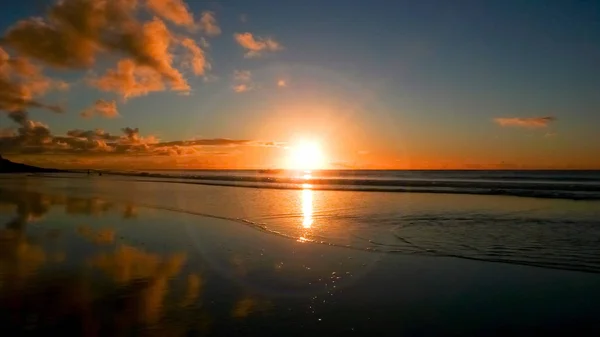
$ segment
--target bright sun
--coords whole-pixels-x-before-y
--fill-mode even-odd
[[[319,143],[304,141],[290,148],[290,154],[288,162],[289,169],[304,170],[312,170],[323,169],[325,166],[325,158]]]

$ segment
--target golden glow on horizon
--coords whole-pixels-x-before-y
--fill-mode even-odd
[[[290,151],[287,165],[288,169],[303,170],[311,170],[324,169],[326,165],[325,156],[319,143],[314,141],[311,142],[307,141],[303,141],[294,146],[290,147],[289,151]]]

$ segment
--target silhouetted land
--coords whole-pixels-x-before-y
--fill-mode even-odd
[[[0,155],[0,173],[42,173],[61,172],[65,172],[62,170],[46,168],[42,168],[19,163],[15,163],[9,160],[5,159]]]

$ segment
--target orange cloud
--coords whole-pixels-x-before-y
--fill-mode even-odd
[[[194,20],[193,16],[190,12],[188,6],[181,0],[147,0],[147,7],[155,14],[178,25],[182,26],[193,27],[194,25]]]
[[[217,23],[214,12],[210,11],[204,11],[201,15],[198,25],[200,29],[204,33],[209,36],[216,36],[221,34],[221,30]]]
[[[34,100],[38,97],[53,89],[64,90],[69,86],[64,82],[53,80],[43,75],[40,67],[32,63],[29,59],[21,57],[12,58],[7,52],[0,48],[0,110],[9,111],[19,111],[29,107],[36,107],[45,108],[57,112],[62,112],[62,108],[54,105],[48,105]]]
[[[101,99],[95,101],[94,105],[87,109],[83,111],[80,115],[85,118],[89,118],[95,115],[101,116],[107,118],[114,118],[119,117],[119,115],[116,104],[115,100],[108,101]]]
[[[494,121],[501,126],[523,127],[528,128],[544,128],[548,126],[552,122],[556,120],[556,118],[552,116],[546,116],[544,117],[520,118],[516,117],[510,118],[495,118]]]
[[[155,92],[164,90],[165,86],[159,74],[147,67],[139,67],[132,59],[124,59],[119,62],[116,69],[108,70],[106,74],[100,78],[90,80],[91,84],[104,91],[120,93],[126,99],[130,97],[142,96],[151,92]]]
[[[121,35],[135,26],[135,21],[132,16],[137,4],[137,0],[121,0],[105,1],[81,0],[64,0],[56,3],[49,11],[46,18],[36,17],[21,21],[9,28],[4,39],[7,44],[22,54],[39,60],[49,65],[61,68],[78,69],[91,67],[95,62],[95,57],[98,52],[118,40]]]
[[[195,43],[195,41],[189,38],[185,38],[181,40],[182,47],[183,45],[189,52],[184,62],[184,64],[188,65],[193,71],[197,75],[202,75],[205,73],[205,69],[209,66],[205,58],[204,53],[200,47]]]
[[[161,78],[169,82],[172,90],[181,91],[185,91],[189,90],[189,86],[179,71],[172,66],[173,55],[168,51],[174,39],[164,22],[156,18],[151,21],[147,22],[141,26],[141,30],[125,35],[123,39],[119,43],[114,45],[115,49],[125,52],[140,66],[145,66],[159,74]]]
[[[246,50],[245,57],[249,58],[253,57],[257,57],[261,55],[265,52],[272,52],[279,51],[283,48],[278,42],[270,38],[254,37],[252,33],[247,32],[243,33],[238,33],[234,34],[234,39]]]
[[[246,84],[236,84],[238,85],[233,85],[232,88],[235,91],[233,92],[240,93],[249,91],[253,88],[252,87]]]
[[[189,91],[190,87],[181,72],[173,66],[173,61],[176,57],[172,53],[175,46],[181,46],[189,52],[187,60],[196,75],[202,75],[207,65],[202,50],[191,39],[173,34],[161,19],[156,17],[146,22],[141,22],[136,18],[141,0],[115,0],[107,1],[85,0],[62,0],[52,6],[45,17],[28,19],[20,21],[8,29],[3,41],[21,55],[32,58],[48,66],[64,69],[88,69],[94,66],[98,55],[109,53],[122,56],[115,70],[109,70],[104,77],[87,82],[103,90],[115,92],[127,97],[138,96],[154,91],[169,89],[182,92]],[[180,0],[145,0],[146,7],[159,16],[177,24],[191,27],[195,25],[193,18],[184,2]],[[204,20],[204,28],[211,34],[215,33],[216,21],[209,13]]]
[[[277,82],[277,86],[280,87],[287,87],[287,82],[284,80],[280,80]]]

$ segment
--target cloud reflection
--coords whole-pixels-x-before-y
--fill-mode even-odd
[[[120,215],[125,219],[136,216],[138,210],[134,204],[121,205],[100,199],[53,195],[30,191],[0,188],[0,213],[7,221],[0,230],[0,303],[11,304],[11,315],[0,315],[0,325],[17,335],[52,335],[118,336],[131,335],[133,330],[145,336],[169,336],[206,335],[213,328],[213,317],[227,317],[231,322],[241,324],[242,320],[254,314],[262,314],[271,308],[270,302],[243,292],[226,298],[205,289],[216,284],[196,267],[202,263],[177,244],[176,251],[170,251],[168,240],[161,249],[135,239],[135,235],[127,234],[128,226],[119,226],[119,221],[109,228],[98,226],[105,219],[97,219],[97,215],[108,216],[113,220]],[[234,258],[242,278],[252,267],[245,255]],[[208,306],[215,298],[223,304],[220,309]],[[30,226],[31,219],[39,219],[35,226]],[[85,220],[91,224],[79,224]]]

